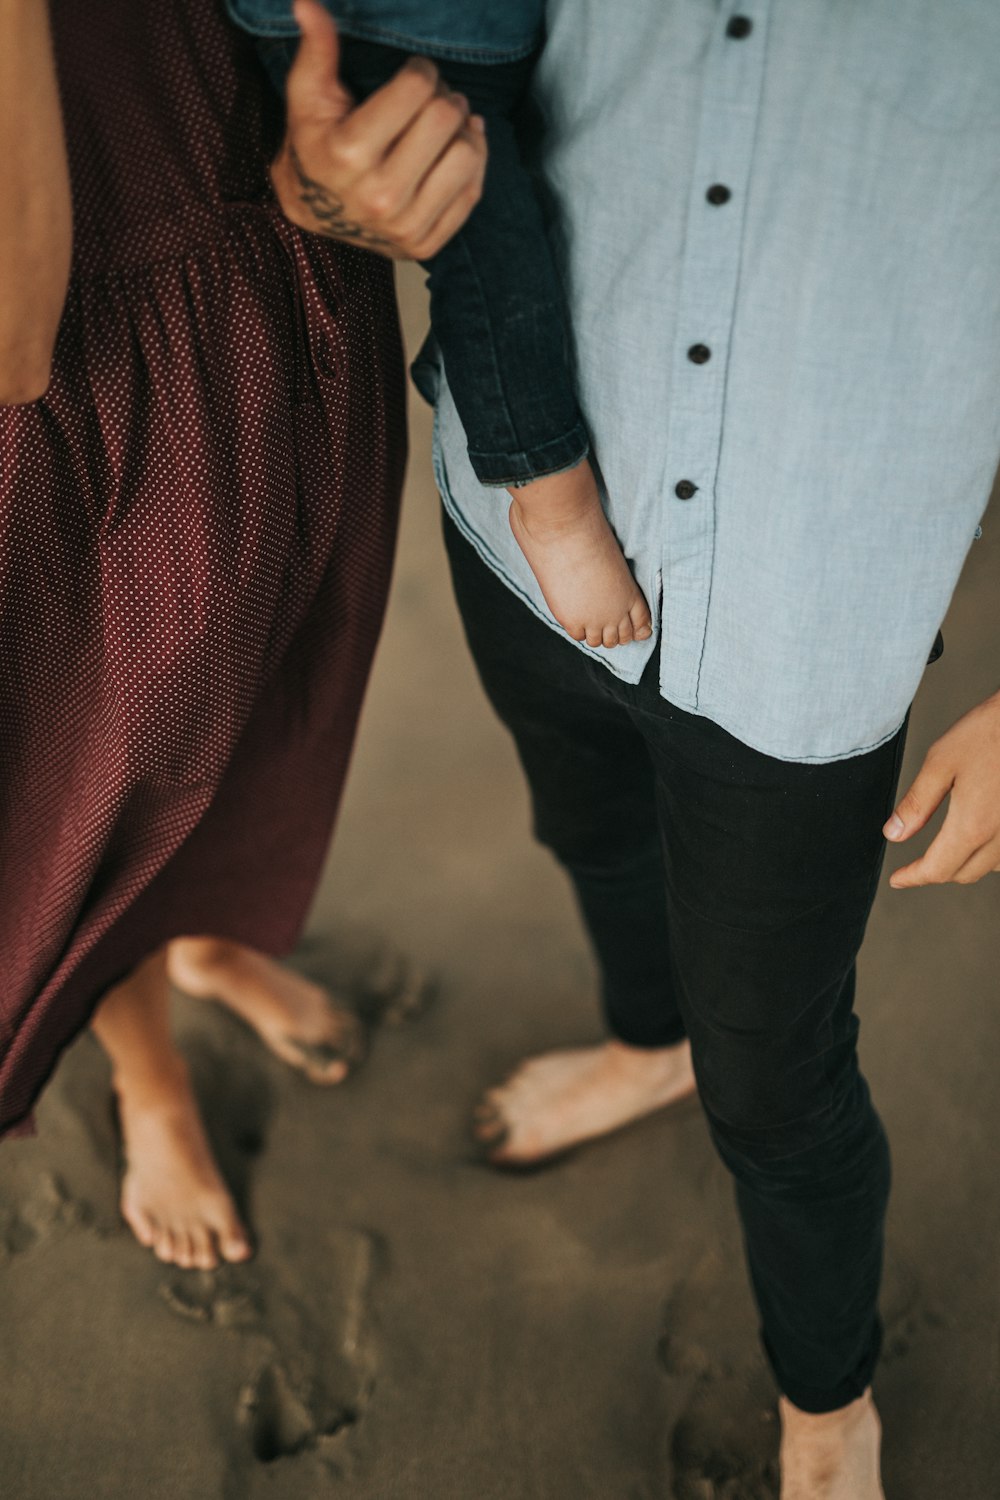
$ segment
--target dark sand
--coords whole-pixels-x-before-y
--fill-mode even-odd
[[[493,1177],[473,1160],[466,1123],[478,1090],[531,1049],[598,1036],[593,972],[562,877],[529,838],[526,797],[513,754],[476,686],[448,589],[427,455],[428,419],[420,410],[396,588],[344,813],[301,961],[314,972],[350,984],[371,1009],[394,987],[393,953],[439,978],[438,995],[424,1017],[380,1024],[369,1067],[342,1089],[323,1093],[285,1072],[238,1024],[207,1006],[178,1002],[177,1018],[223,1157],[260,1237],[255,1263],[214,1275],[166,1270],[135,1244],[116,1218],[116,1150],[103,1061],[88,1037],[67,1057],[40,1111],[40,1136],[0,1152],[0,1269],[5,1396],[0,1408],[0,1490],[5,1500],[293,1500],[338,1494],[357,1500],[753,1500],[773,1494],[774,1394],[758,1353],[729,1187],[696,1110],[649,1121],[533,1178]],[[863,1057],[894,1142],[896,1179],[886,1288],[887,1356],[878,1378],[888,1500],[991,1500],[999,1493],[997,1088],[1000,878],[972,888],[881,894],[862,962]],[[928,673],[914,716],[908,771],[936,733],[1000,682],[1000,541],[990,526],[971,558],[946,628],[947,656]],[[405,277],[414,332],[423,314],[414,276]]]

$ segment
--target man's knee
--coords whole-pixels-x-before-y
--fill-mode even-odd
[[[699,1077],[699,1089],[716,1148],[727,1166],[740,1181],[763,1177],[789,1188],[802,1190],[852,1169],[883,1135],[865,1082],[853,1057],[832,1077],[821,1067],[800,1070],[790,1068],[783,1078],[776,1069],[731,1066],[726,1076]]]

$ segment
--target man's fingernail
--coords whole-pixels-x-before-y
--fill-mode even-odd
[[[896,840],[900,838],[904,831],[904,823],[897,813],[893,813],[885,825],[883,830],[886,838],[892,840]]]

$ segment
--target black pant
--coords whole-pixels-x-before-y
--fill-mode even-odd
[[[624,684],[534,617],[482,562],[449,520],[445,528],[456,593],[470,646],[486,691],[514,738],[532,791],[536,836],[552,849],[571,875],[602,972],[606,1016],[612,1033],[633,1045],[656,1047],[690,1037],[699,1091],[717,1149],[733,1176],[766,1349],[781,1389],[797,1407],[816,1412],[835,1409],[860,1396],[870,1381],[881,1341],[877,1306],[890,1171],[886,1137],[857,1064],[854,968],[884,856],[881,827],[893,804],[906,730],[873,752],[830,764],[789,764],[750,749],[708,720],[680,710],[659,697],[656,658],[637,687]]]

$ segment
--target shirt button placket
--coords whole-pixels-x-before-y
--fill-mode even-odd
[[[738,8],[729,0],[730,16],[719,21],[707,57],[678,308],[678,343],[674,353],[668,450],[675,474],[669,482],[675,504],[667,507],[664,536],[664,632],[668,648],[661,653],[661,688],[666,696],[683,707],[698,708],[700,671],[705,645],[715,546],[717,466],[721,446],[726,371],[735,303],[754,130],[760,98],[769,0],[744,0]]]

